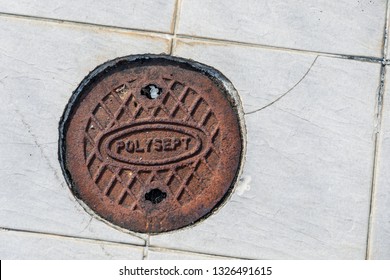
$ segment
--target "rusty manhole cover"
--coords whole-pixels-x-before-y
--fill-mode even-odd
[[[74,194],[103,219],[128,230],[139,232],[156,233],[174,230],[194,223],[211,214],[229,195],[237,178],[242,158],[243,136],[238,114],[239,101],[230,82],[219,72],[207,66],[184,59],[161,55],[141,55],[124,57],[106,63],[98,67],[85,78],[73,94],[66,108],[60,124],[60,161],[66,178]]]

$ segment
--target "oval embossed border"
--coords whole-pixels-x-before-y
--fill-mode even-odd
[[[159,122],[155,123],[147,122],[141,122],[114,129],[103,135],[98,141],[98,155],[102,158],[108,156],[115,161],[119,161],[122,165],[125,164],[145,166],[164,165],[180,162],[191,159],[195,155],[199,154],[205,151],[209,145],[206,134],[202,130],[181,124],[169,122]],[[143,131],[150,130],[162,130],[160,131],[168,130],[178,132],[187,135],[196,140],[196,145],[190,150],[181,155],[170,158],[149,161],[145,160],[140,161],[138,158],[131,160],[122,156],[115,155],[110,148],[111,143],[116,140],[126,136],[132,132]]]

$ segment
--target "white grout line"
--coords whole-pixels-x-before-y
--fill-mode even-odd
[[[155,246],[150,246],[150,238],[147,239],[145,244],[143,245],[121,242],[105,240],[101,239],[96,239],[84,237],[79,237],[71,236],[60,234],[40,232],[28,230],[17,229],[0,227],[0,233],[5,232],[15,233],[30,235],[44,236],[48,238],[61,238],[76,241],[83,242],[96,243],[119,246],[132,247],[142,249],[143,247],[144,251],[143,254],[143,259],[147,259],[149,250],[165,252],[178,253],[193,254],[201,256],[210,257],[218,257],[227,258],[242,259],[246,259],[248,258],[243,258],[225,255],[220,255],[216,254],[199,252],[187,250],[174,249],[165,247]],[[147,251],[145,251],[145,248],[147,248]]]
[[[87,242],[96,243],[96,242],[113,245],[124,246],[142,248],[145,246],[143,245],[130,243],[117,241],[112,241],[108,240],[85,237],[74,236],[62,234],[53,233],[41,232],[30,230],[19,229],[0,227],[0,232],[7,232],[25,234],[35,235],[39,235],[44,236],[48,238],[61,238],[76,241]]]
[[[211,254],[206,254],[198,252],[192,251],[173,249],[163,247],[149,246],[149,251],[161,253],[183,255],[188,255],[197,256],[201,258],[204,257],[212,257],[220,259],[226,259],[245,260],[249,260],[248,258],[244,258],[229,256],[225,255]]]
[[[177,39],[186,39],[200,42],[201,43],[219,44],[228,45],[236,45],[246,47],[252,47],[262,49],[269,49],[277,51],[299,53],[325,56],[333,58],[352,60],[373,63],[383,63],[383,58],[381,57],[356,55],[333,53],[314,51],[267,45],[252,43],[231,40],[219,39],[205,37],[193,35],[177,34],[177,29],[180,16],[180,12],[181,0],[177,0],[177,6],[173,33],[150,30],[137,29],[133,28],[121,27],[83,22],[50,18],[18,14],[13,14],[0,12],[0,18],[14,18],[24,20],[30,20],[60,24],[78,26],[96,29],[106,29],[115,32],[130,32],[133,34],[143,36],[151,36],[171,40],[170,53],[171,54],[175,47]],[[390,60],[385,62],[390,63]]]
[[[371,239],[373,230],[372,225],[375,214],[375,205],[376,187],[378,160],[380,152],[381,126],[383,115],[383,106],[385,89],[386,79],[386,66],[388,62],[386,58],[388,52],[387,47],[388,49],[389,22],[390,11],[389,0],[387,0],[386,6],[386,17],[384,29],[382,52],[383,57],[382,62],[380,74],[380,82],[378,91],[377,95],[377,99],[375,121],[374,133],[375,137],[374,142],[374,156],[373,160],[372,181],[370,192],[370,198],[369,213],[367,230],[366,245],[366,252],[365,259],[371,259]]]
[[[176,46],[177,37],[178,23],[179,25],[181,6],[181,0],[176,0],[175,8],[174,21],[172,33],[171,43],[170,48],[169,54],[172,55]]]
[[[15,14],[0,12],[0,18],[10,18],[24,20],[29,20],[41,22],[45,22],[64,25],[69,25],[73,26],[89,28],[94,29],[100,29],[98,30],[104,29],[108,31],[117,32],[130,32],[134,34],[145,36],[151,36],[169,39],[173,36],[171,33],[153,30],[142,29],[122,27],[109,25],[100,24],[92,23],[61,19],[52,18],[35,16],[20,14]]]

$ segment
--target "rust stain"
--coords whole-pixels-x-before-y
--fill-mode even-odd
[[[220,73],[210,67],[179,58],[161,55],[145,55],[120,58],[101,65],[85,78],[73,95],[66,109],[60,125],[60,157],[62,168],[73,193],[102,218],[114,224],[132,231],[146,233],[158,233],[178,229],[192,224],[207,216],[227,198],[236,180],[242,154],[242,131],[236,109],[223,83],[217,79]]]

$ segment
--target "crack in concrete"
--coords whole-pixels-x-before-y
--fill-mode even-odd
[[[112,259],[114,256],[107,251],[104,245],[106,244],[100,243],[99,245],[101,249],[105,256],[106,256]]]
[[[247,115],[255,113],[265,109],[271,106],[279,101],[284,97],[298,86],[307,76],[313,67],[317,60],[319,56],[320,55],[317,55],[306,72],[305,73],[300,79],[297,83],[296,83],[288,90],[270,103],[260,108],[253,110],[254,111],[245,112],[244,115]]]
[[[60,185],[61,187],[65,188],[65,183],[58,174],[58,173],[54,166],[50,163],[50,159],[49,158],[45,153],[41,145],[38,141],[38,139],[36,135],[32,132],[32,128],[29,124],[25,119],[22,113],[16,108],[14,108],[14,110],[20,118],[21,121],[27,130],[28,133],[32,138],[36,147],[38,148],[41,155],[45,161],[47,165]]]
[[[94,217],[90,216],[89,220],[86,225],[79,233],[80,234],[84,232],[90,225],[93,219],[93,218]]]

